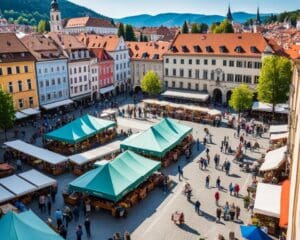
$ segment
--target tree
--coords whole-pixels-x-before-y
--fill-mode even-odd
[[[242,112],[246,110],[251,109],[253,100],[253,91],[245,84],[240,84],[240,85],[236,87],[232,90],[232,94],[229,102],[229,106],[233,108],[239,115],[239,119],[240,117],[241,112]]]
[[[121,37],[125,38],[125,31],[123,23],[119,23],[118,32],[118,37],[119,37],[123,36]]]
[[[110,19],[112,20],[110,21],[113,26],[115,26],[115,24],[114,19]]]
[[[140,34],[139,41],[142,42],[144,41],[144,37],[142,32],[140,32]]]
[[[189,30],[187,22],[185,21],[182,27],[182,31],[180,32],[185,33],[189,33]]]
[[[128,24],[127,24],[125,28],[125,40],[128,41],[136,41],[136,39],[134,31],[132,26]]]
[[[155,95],[160,93],[161,91],[161,81],[159,77],[155,72],[151,70],[146,73],[141,82],[141,87],[144,92],[146,92],[151,95]]]
[[[144,42],[148,42],[148,37],[145,35],[144,34],[143,40]]]
[[[214,27],[213,31],[211,32],[216,33],[234,33],[234,30],[232,24],[226,19],[219,25]]]
[[[200,33],[206,33],[208,30],[208,25],[205,23],[201,23],[199,26],[200,30]]]
[[[191,29],[191,33],[200,33],[201,32],[200,29],[200,25],[196,23],[193,23]]]
[[[275,108],[275,104],[283,103],[287,102],[288,98],[289,89],[291,81],[292,75],[292,67],[291,63],[287,58],[278,56],[269,56],[264,58],[262,68],[261,70],[257,87],[258,97],[259,101],[272,104],[272,108],[273,116],[274,118]]]
[[[50,23],[48,21],[44,20],[40,20],[37,27],[37,31],[40,33],[49,32],[50,30]]]
[[[0,117],[0,129],[4,130],[5,136],[5,140],[7,140],[7,131],[8,129],[13,127],[15,119],[15,113],[12,96],[8,93],[5,93],[0,87]]]

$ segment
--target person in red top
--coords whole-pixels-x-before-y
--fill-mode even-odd
[[[215,201],[217,206],[219,206],[220,193],[217,191],[215,194]]]
[[[240,186],[237,184],[235,184],[234,189],[234,195],[237,197],[239,197]]]

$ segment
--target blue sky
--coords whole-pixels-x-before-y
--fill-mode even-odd
[[[211,14],[225,15],[229,1],[229,0],[69,0],[72,2],[85,6],[109,17],[119,18],[120,17],[144,14],[149,14],[153,15],[161,13],[169,12],[190,13]],[[256,12],[257,5],[259,4],[262,13],[276,13],[284,11],[300,9],[300,0],[230,0],[230,5],[233,12],[239,11],[252,12],[252,13]]]

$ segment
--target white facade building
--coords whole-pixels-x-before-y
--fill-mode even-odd
[[[51,3],[50,16],[50,31],[53,32],[61,32],[62,30],[62,24],[61,13],[58,5],[57,0],[53,0]]]

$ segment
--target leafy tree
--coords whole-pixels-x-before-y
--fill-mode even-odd
[[[128,24],[127,24],[125,28],[125,40],[128,41],[136,41],[136,39],[134,31],[132,26]]]
[[[139,41],[142,42],[144,41],[144,37],[142,32],[140,32],[140,34]]]
[[[239,119],[240,117],[241,112],[242,112],[246,110],[251,109],[253,100],[253,91],[245,84],[240,84],[240,85],[236,87],[232,90],[232,94],[229,102],[229,106],[233,108],[239,115]]]
[[[213,31],[213,33],[234,33],[234,30],[232,25],[229,20],[225,19],[220,25],[215,27]]]
[[[216,27],[220,25],[220,22],[213,22],[210,27],[210,32],[214,33],[213,32],[215,31]]]
[[[196,23],[193,23],[191,29],[191,33],[200,33],[201,32],[200,29],[200,25]]]
[[[115,24],[114,19],[110,19],[112,20],[110,21],[113,26],[115,26]]]
[[[5,140],[7,140],[7,131],[8,129],[13,127],[15,119],[15,113],[12,96],[8,93],[5,93],[0,87],[0,117],[0,129],[4,130],[5,136]]]
[[[37,27],[37,31],[40,33],[44,33],[46,30],[46,21],[44,20],[40,20]]]
[[[119,37],[123,36],[121,37],[125,38],[125,31],[123,23],[119,23],[118,32],[118,37]]]
[[[209,27],[208,26],[206,23],[203,23],[199,24],[200,33],[206,33],[207,32]]]
[[[146,92],[151,95],[155,95],[160,93],[161,91],[161,81],[159,77],[155,72],[151,70],[146,73],[141,82],[141,87],[144,92]]]
[[[287,58],[278,56],[269,56],[264,58],[262,68],[260,73],[258,85],[257,84],[258,99],[259,101],[272,104],[272,108],[273,116],[274,118],[275,108],[275,104],[283,103],[287,102],[288,98],[289,89],[291,81],[292,75],[292,67],[291,63]]]
[[[143,40],[144,42],[148,42],[148,37],[145,35],[144,34]]]
[[[185,33],[189,33],[189,30],[187,22],[185,21],[182,27],[182,31],[180,32]]]

